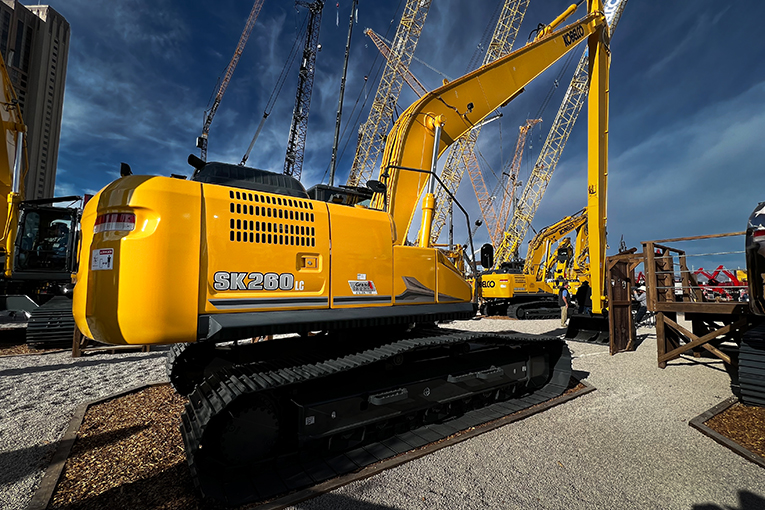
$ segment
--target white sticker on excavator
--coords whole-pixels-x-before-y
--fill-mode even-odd
[[[113,269],[114,249],[95,249],[92,253],[92,259],[91,270],[109,270]]]
[[[348,281],[351,290],[354,295],[377,295],[377,290],[374,284],[371,280],[359,281],[361,280],[351,280]]]

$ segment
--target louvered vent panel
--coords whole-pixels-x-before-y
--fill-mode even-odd
[[[238,243],[248,243],[315,247],[315,218],[312,203],[308,200],[270,195],[254,192],[246,192],[230,190],[230,241]]]

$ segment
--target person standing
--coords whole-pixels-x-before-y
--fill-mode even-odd
[[[561,287],[559,294],[559,305],[561,308],[561,327],[565,327],[568,316],[568,308],[570,301],[571,296],[568,287],[569,287],[568,282],[564,282]]]
[[[577,291],[575,295],[576,300],[578,305],[578,313],[581,314],[590,313],[592,308],[591,297],[591,289],[589,285],[589,282],[585,280],[581,285]]]
[[[634,320],[635,325],[639,324],[647,312],[647,308],[646,304],[647,296],[644,286],[640,286],[633,291],[635,298],[639,305],[639,307],[636,313]]]

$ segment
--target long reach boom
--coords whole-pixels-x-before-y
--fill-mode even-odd
[[[393,216],[397,228],[396,243],[402,245],[410,227],[415,208],[427,180],[427,176],[388,167],[399,166],[422,169],[430,169],[436,122],[442,124],[442,133],[438,151],[438,156],[462,134],[477,125],[497,108],[504,105],[520,93],[532,81],[586,38],[594,36],[589,45],[605,44],[607,38],[605,18],[600,0],[589,0],[588,14],[580,20],[557,31],[552,30],[576,9],[576,5],[571,6],[549,26],[544,29],[546,34],[531,43],[497,60],[430,92],[409,107],[399,118],[392,128],[388,138],[381,168],[381,177],[387,178],[388,189],[383,203],[381,195],[376,197],[375,206],[381,209],[386,205]]]

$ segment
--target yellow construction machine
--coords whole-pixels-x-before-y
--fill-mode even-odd
[[[81,218],[83,235],[74,298],[76,324],[87,337],[114,344],[175,344],[168,358],[169,377],[177,390],[190,395],[181,426],[193,480],[205,495],[233,504],[267,498],[277,493],[311,484],[417,447],[562,392],[571,377],[570,354],[562,340],[528,335],[503,335],[439,329],[435,321],[473,318],[477,304],[470,285],[443,252],[430,244],[437,158],[455,139],[518,94],[531,81],[580,42],[587,40],[591,57],[590,120],[590,196],[597,198],[606,174],[608,51],[608,31],[600,0],[589,0],[587,16],[569,26],[555,30],[577,8],[573,5],[528,45],[423,96],[399,117],[387,139],[379,181],[368,182],[372,199],[368,208],[342,199],[342,188],[309,194],[296,179],[250,168],[189,158],[195,170],[191,179],[130,175],[109,184],[88,203]],[[423,202],[419,240],[413,245],[406,240],[419,199]],[[284,333],[294,335],[257,342],[258,337]],[[310,197],[334,196],[325,202]]]
[[[486,315],[506,315],[511,318],[524,319],[539,319],[560,317],[557,294],[563,281],[569,282],[571,292],[575,291],[583,281],[590,281],[586,264],[588,249],[586,230],[587,217],[586,208],[543,229],[531,240],[525,260],[512,260],[494,261],[493,268],[481,273],[481,289],[482,295],[481,312]],[[575,245],[571,244],[570,238],[565,236],[576,233]]]
[[[745,254],[747,269],[747,288],[749,295],[749,308],[755,327],[745,333],[742,338],[739,350],[738,365],[738,372],[741,395],[741,401],[747,405],[765,406],[765,201],[758,204],[751,214],[747,223],[745,239]]]
[[[75,251],[80,209],[72,207],[53,207],[55,202],[78,202],[81,197],[65,197],[52,199],[25,200],[23,181],[27,164],[25,139],[26,127],[21,117],[20,106],[3,60],[0,55],[0,127],[6,143],[0,143],[0,195],[6,196],[6,206],[0,209],[0,324],[3,330],[25,332],[27,342],[36,346],[57,343],[71,344],[74,327],[71,302],[72,289],[71,278],[75,268]]]

